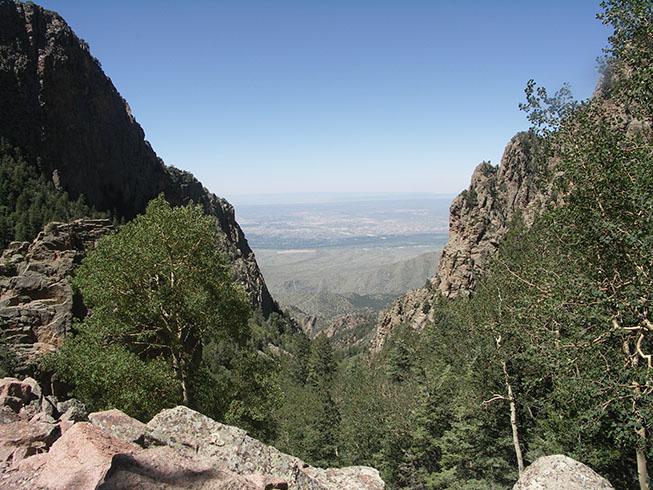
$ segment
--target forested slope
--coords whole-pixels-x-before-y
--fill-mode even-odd
[[[510,214],[495,207],[503,199],[501,186],[486,186],[484,195],[479,192],[480,177],[452,206],[452,212],[466,209],[468,217],[484,218],[479,209],[505,216],[503,235],[486,244],[491,253],[461,249],[464,275],[468,297],[437,279],[409,309],[397,302],[394,327],[388,329],[369,370],[365,366],[349,367],[340,391],[345,399],[341,430],[345,441],[342,454],[377,466],[392,485],[401,488],[510,488],[523,468],[541,455],[563,453],[591,466],[618,488],[648,488],[647,462],[653,455],[650,439],[653,401],[653,326],[651,322],[651,271],[653,264],[653,150],[651,125],[653,118],[653,9],[650,2],[607,1],[599,18],[615,29],[602,64],[603,77],[592,99],[574,103],[565,87],[553,94],[531,82],[526,88],[526,102],[522,105],[534,127],[526,137],[535,144],[524,169],[537,171],[520,181],[547,191],[534,214],[527,206],[516,206]],[[492,222],[469,219],[469,227],[455,232],[470,236]],[[491,182],[498,170],[481,166],[479,171]],[[374,402],[379,408],[371,415],[365,415]]]

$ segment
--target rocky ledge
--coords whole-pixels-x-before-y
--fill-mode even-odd
[[[0,379],[0,488],[31,489],[164,489],[261,490],[284,489],[321,490],[383,490],[386,486],[375,469],[367,467],[352,467],[337,469],[323,469],[311,467],[297,458],[285,454],[250,437],[241,429],[221,424],[183,406],[163,411],[146,424],[115,410],[87,414],[82,404],[74,399],[59,403],[53,396],[44,396],[38,384],[30,377],[22,381],[12,378]]]
[[[441,294],[450,298],[469,295],[485,271],[490,260],[497,252],[499,244],[508,231],[513,217],[518,213],[527,225],[531,225],[535,217],[551,196],[551,188],[544,177],[552,162],[542,158],[539,139],[531,133],[518,133],[506,146],[500,165],[496,167],[484,162],[478,165],[472,176],[470,186],[453,200],[450,209],[449,228],[450,236],[438,265],[438,272],[433,282]]]
[[[12,242],[0,258],[0,328],[6,341],[14,347],[18,356],[16,370],[25,374],[32,374],[39,355],[53,351],[59,347],[70,332],[74,312],[73,291],[67,279],[79,265],[89,249],[93,248],[100,237],[111,232],[114,228],[108,220],[92,220],[87,219],[66,223],[50,223],[33,242]]]

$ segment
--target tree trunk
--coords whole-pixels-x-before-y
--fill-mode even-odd
[[[647,464],[646,455],[644,450],[644,446],[646,439],[646,434],[645,427],[643,426],[636,431],[641,440],[642,444],[637,446],[636,451],[636,455],[637,467],[640,490],[649,490],[648,477]]]
[[[519,441],[516,410],[516,406],[511,385],[509,380],[509,376],[507,370],[506,362],[502,360],[502,365],[505,377],[505,382],[507,390],[510,407],[510,419],[512,431],[513,443],[515,450],[518,466],[519,476],[523,473],[524,468],[523,457]]]
[[[185,374],[185,367],[186,367],[182,356],[180,359],[180,366],[179,375],[182,391],[182,405],[189,407],[189,397],[186,377]]]
[[[183,354],[178,356],[173,353],[173,369],[175,370],[180,383],[180,385],[182,392],[182,404],[185,406],[189,406],[189,397],[186,377],[185,374],[185,364],[183,358]]]
[[[187,406],[189,406],[189,400],[188,391],[185,378],[182,374],[181,380],[182,396],[182,405]]]
[[[641,490],[649,490],[647,463],[645,450],[646,444],[646,431],[644,421],[640,415],[637,415],[637,421],[640,426],[636,431],[640,441],[636,448],[636,458],[639,486]],[[641,390],[640,385],[636,382],[633,383],[634,389],[635,401],[633,407],[635,409],[641,395]],[[636,354],[631,360],[633,367],[637,367],[639,360]]]

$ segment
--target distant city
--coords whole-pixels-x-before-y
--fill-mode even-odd
[[[288,202],[272,202],[284,197],[262,197],[259,204],[236,204],[236,217],[244,231],[252,249],[271,249],[286,250],[312,248],[355,247],[388,247],[439,246],[448,236],[448,214],[451,197],[432,197],[428,195],[393,195],[314,194],[285,196]],[[268,203],[261,203],[263,199],[268,199]]]

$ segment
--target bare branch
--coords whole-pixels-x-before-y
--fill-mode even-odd
[[[509,401],[509,398],[499,394],[493,394],[493,397],[490,399],[482,402],[481,405],[484,406],[488,406],[492,403],[499,400],[505,401]]]

